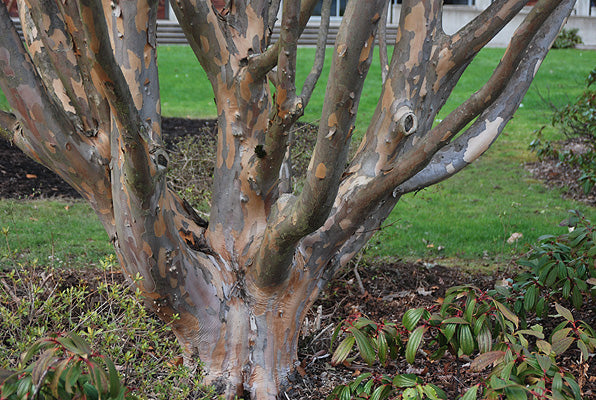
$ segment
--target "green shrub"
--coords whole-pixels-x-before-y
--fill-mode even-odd
[[[114,363],[107,357],[93,353],[89,345],[76,334],[66,334],[43,338],[34,343],[23,356],[19,370],[3,382],[0,382],[0,395],[3,400],[25,400],[34,399],[45,400],[58,399],[62,400],[79,399],[96,400],[100,399],[111,400],[136,399],[136,397],[126,393],[126,389],[122,384]],[[37,359],[33,359],[37,353]]]
[[[596,79],[596,68],[590,72],[586,80],[587,84],[585,91],[573,104],[568,104],[560,109],[555,109],[552,119],[552,125],[560,128],[567,137],[579,141],[583,150],[579,152],[564,148],[559,145],[543,139],[539,129],[538,136],[530,145],[530,149],[535,152],[540,159],[554,158],[559,160],[560,162],[573,168],[577,168],[582,172],[579,180],[585,194],[589,193],[596,184],[596,150],[593,143],[596,138],[596,90],[590,88]]]
[[[578,33],[580,29],[574,28],[570,29],[562,29],[558,36],[553,44],[552,48],[556,49],[575,48],[577,44],[582,44],[583,42],[581,38]]]
[[[577,309],[581,309],[586,303],[589,297],[596,296],[595,286],[596,282],[596,228],[581,214],[573,211],[570,216],[561,224],[570,227],[570,233],[558,236],[546,235],[539,238],[540,243],[534,247],[527,257],[519,260],[518,264],[531,268],[517,277],[508,296],[514,300],[514,311],[519,314],[533,312],[542,317],[549,311],[547,305],[556,302],[568,301]]]
[[[596,292],[596,228],[578,212],[572,212],[564,224],[572,229],[565,235],[543,237],[541,241],[518,265],[531,268],[511,280],[510,285],[503,285],[487,291],[469,285],[449,288],[440,304],[427,308],[408,309],[404,314],[401,323],[376,323],[361,316],[354,316],[344,321],[335,329],[331,343],[332,347],[341,333],[344,337],[333,353],[332,363],[337,364],[360,357],[371,366],[376,362],[386,365],[388,357],[395,360],[404,357],[408,363],[413,363],[422,348],[432,361],[442,358],[447,351],[456,356],[476,356],[470,367],[477,372],[493,366],[487,377],[469,389],[461,398],[465,400],[486,399],[552,399],[581,400],[580,386],[570,372],[561,367],[560,360],[576,357],[575,364],[589,363],[596,348],[596,333],[590,325],[574,318],[573,312],[555,301],[566,301],[579,310]],[[335,387],[328,399],[433,399],[445,398],[442,390],[431,384],[426,384],[418,377],[410,375],[369,374],[362,374],[354,381]],[[571,354],[567,351],[574,345],[580,351]],[[552,318],[564,319],[558,325]],[[556,314],[550,314],[552,303]]]
[[[143,399],[214,399],[210,388],[205,388],[200,384],[201,374],[182,365],[182,352],[169,326],[163,323],[144,306],[141,293],[126,283],[112,256],[102,260],[100,269],[77,270],[55,269],[33,265],[14,265],[13,269],[0,273],[0,369],[15,370],[19,368],[20,356],[31,348],[36,341],[55,332],[74,332],[91,344],[92,352],[104,355],[112,360],[123,377],[123,385],[131,389],[134,394]]]

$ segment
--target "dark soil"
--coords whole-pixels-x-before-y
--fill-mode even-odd
[[[559,158],[552,158],[546,158],[536,162],[527,164],[526,168],[536,178],[544,182],[547,186],[563,189],[564,197],[585,203],[591,206],[596,206],[596,186],[588,194],[584,193],[580,179],[582,172],[579,168],[566,163],[561,163]],[[576,152],[581,152],[585,151],[585,144],[582,140],[574,139],[569,139],[558,144],[558,147]]]
[[[24,155],[16,146],[0,138],[0,198],[6,198],[27,199],[57,197],[79,198],[80,196],[77,192],[53,172]],[[189,135],[194,135],[198,132],[214,132],[215,126],[215,120],[204,120],[173,118],[164,118],[162,125],[167,148],[172,148],[172,144],[180,138]]]
[[[492,288],[499,275],[489,276],[475,275],[433,264],[396,262],[391,264],[380,263],[370,266],[352,266],[339,276],[323,294],[308,315],[300,344],[299,354],[301,362],[296,379],[281,397],[288,399],[324,399],[336,385],[344,383],[364,372],[391,373],[416,373],[427,383],[435,383],[446,391],[449,399],[455,399],[469,387],[477,382],[481,374],[473,372],[469,369],[470,358],[448,357],[432,362],[421,357],[414,365],[409,365],[404,361],[390,363],[386,369],[371,368],[356,359],[351,365],[331,366],[329,345],[332,328],[341,320],[351,315],[360,314],[377,321],[383,320],[398,322],[406,309],[436,304],[444,295],[445,289],[459,284],[472,284],[484,289]],[[17,148],[0,139],[0,197],[8,198],[27,199],[42,197],[79,197],[76,193],[56,175],[23,155]],[[171,150],[177,138],[204,132],[214,135],[215,122],[174,118],[167,118],[162,122],[167,145]],[[585,399],[596,398],[596,366],[593,362],[587,370],[580,370],[576,363],[569,361],[567,365],[573,375],[582,383]],[[554,185],[557,180],[568,186],[577,179],[573,174],[552,169],[553,164],[532,165],[531,170],[539,177]],[[594,320],[594,307],[587,305],[584,320]],[[84,272],[69,271],[69,274],[80,274],[83,279]],[[594,196],[586,200],[594,205]],[[71,280],[78,281],[74,275]]]

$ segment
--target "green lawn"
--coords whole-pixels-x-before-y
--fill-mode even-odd
[[[548,55],[521,107],[501,137],[482,159],[450,180],[416,194],[405,196],[386,222],[386,227],[374,237],[367,251],[369,255],[386,257],[427,258],[439,255],[472,263],[506,261],[514,254],[520,253],[540,235],[563,231],[557,225],[569,209],[579,209],[594,220],[596,213],[593,208],[572,201],[562,200],[559,191],[546,189],[524,172],[523,163],[533,158],[527,149],[533,137],[533,131],[549,122],[549,101],[559,106],[573,99],[583,90],[585,77],[596,64],[596,51],[554,50]],[[94,262],[111,251],[106,235],[90,210],[84,204],[53,201],[19,202],[3,200],[0,204],[0,228],[9,228],[7,238],[11,249],[26,259],[34,257],[45,261],[52,253],[62,261],[80,265]],[[167,116],[196,117],[214,117],[216,112],[208,81],[187,46],[163,46],[158,50],[163,113]],[[503,53],[503,49],[484,49],[470,67],[445,108],[451,110],[485,81]],[[366,82],[359,108],[356,137],[362,134],[373,112],[380,89],[380,68],[375,62]],[[304,120],[315,122],[319,119],[329,63],[327,61],[321,80],[306,111]],[[309,71],[314,55],[314,49],[300,49],[298,76],[301,81]],[[514,245],[507,244],[506,239],[514,232],[522,232],[523,238]],[[557,130],[547,126],[544,133],[553,139],[558,137]],[[0,257],[8,252],[4,236],[0,244]],[[5,100],[0,97],[0,106],[6,108]],[[443,111],[438,117],[443,118],[447,111]]]

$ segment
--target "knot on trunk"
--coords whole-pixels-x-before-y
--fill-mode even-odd
[[[403,135],[408,136],[416,132],[418,125],[418,121],[416,116],[413,112],[410,107],[406,106],[402,106],[397,110],[393,116],[393,120],[396,124],[396,132]]]

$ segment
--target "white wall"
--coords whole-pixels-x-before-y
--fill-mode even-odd
[[[592,16],[587,16],[590,12],[589,4],[589,0],[578,0],[576,8],[565,26],[566,29],[575,28],[579,28],[579,33],[585,45],[591,47],[596,48],[596,10],[592,9]],[[476,0],[476,6],[451,5],[445,5],[443,12],[443,27],[446,33],[450,34],[454,33],[478,15],[482,9],[490,4],[490,0]],[[506,47],[515,30],[531,9],[531,7],[525,7],[489,44],[489,46],[498,47]],[[394,5],[394,20],[396,24],[399,19],[399,13],[402,5]]]

